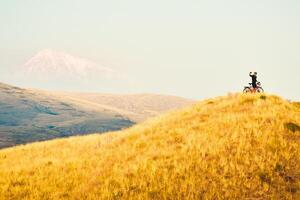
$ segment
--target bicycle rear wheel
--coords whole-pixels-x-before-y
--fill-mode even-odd
[[[256,90],[256,92],[261,93],[265,92],[264,91],[262,87],[257,87]]]

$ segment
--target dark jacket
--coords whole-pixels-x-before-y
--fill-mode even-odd
[[[250,73],[249,75],[252,79],[252,86],[255,87],[256,87],[257,79],[257,75],[252,74]]]

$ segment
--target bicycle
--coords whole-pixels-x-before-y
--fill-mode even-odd
[[[261,83],[259,82],[257,82],[257,86],[255,89],[252,85],[252,83],[249,83],[250,86],[245,86],[243,92],[244,93],[263,93],[264,91],[265,90],[261,87]]]

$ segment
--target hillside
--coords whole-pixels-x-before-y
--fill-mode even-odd
[[[33,90],[28,90],[4,84],[0,84],[0,148],[34,141],[45,140],[60,137],[97,132],[102,132],[122,129],[122,128],[131,126],[134,122],[114,111],[102,109],[103,110],[92,110],[85,107],[76,105],[69,102],[44,93],[37,92]]]
[[[177,199],[300,199],[300,108],[299,103],[291,103],[276,96],[262,95],[240,95],[236,94],[205,100],[189,108],[163,115],[126,130],[100,135],[79,136],[66,139],[60,139],[0,150],[0,199]]]
[[[140,95],[115,95],[87,94],[83,93],[76,95],[72,93],[58,93],[33,89],[24,89],[0,83],[0,148],[22,144],[34,141],[46,140],[54,138],[90,133],[111,131],[129,127],[135,123],[169,110],[192,104],[193,101],[177,97],[173,97],[158,95],[148,95],[148,98],[135,98]]]

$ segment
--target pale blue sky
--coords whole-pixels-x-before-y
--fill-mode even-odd
[[[212,0],[198,1],[154,0],[149,1],[135,0],[96,0],[21,0],[0,0],[0,81],[6,81],[8,74],[27,59],[41,49],[50,48],[64,51],[90,59],[115,69],[125,72],[135,85],[127,92],[147,92],[178,95],[195,98],[203,98],[223,95],[229,92],[241,91],[250,80],[248,76],[249,71],[257,71],[265,90],[293,100],[300,100],[300,0]]]

